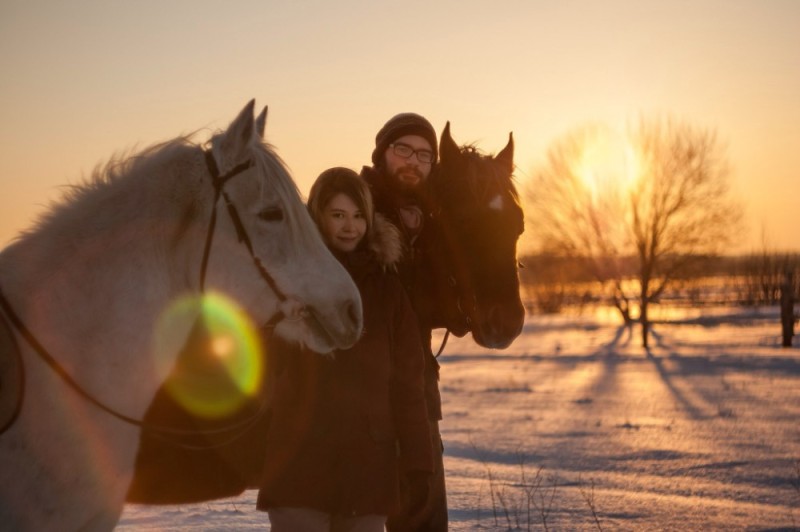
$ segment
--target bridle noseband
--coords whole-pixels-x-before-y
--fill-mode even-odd
[[[74,391],[88,402],[115,418],[129,424],[162,436],[202,436],[225,433],[241,429],[243,434],[253,425],[263,412],[266,401],[252,417],[218,429],[200,430],[189,430],[153,425],[142,420],[128,416],[107,405],[82,387],[37,339],[14,310],[0,286],[0,305],[8,321],[49,367]],[[252,167],[254,163],[250,160],[243,162],[221,176],[211,150],[204,151],[205,162],[212,179],[214,190],[214,199],[201,262],[199,286],[200,292],[204,292],[207,269],[217,219],[217,204],[221,196],[225,201],[227,210],[237,232],[238,240],[246,246],[261,276],[271,288],[280,302],[287,301],[287,296],[280,289],[275,280],[255,254],[252,243],[237,211],[223,187],[230,179]],[[18,418],[21,411],[25,392],[25,372],[21,353],[16,351],[20,361],[19,376],[21,383],[16,404],[11,416],[0,428],[0,435],[7,431]],[[285,317],[280,310],[266,323],[265,328],[272,328]]]

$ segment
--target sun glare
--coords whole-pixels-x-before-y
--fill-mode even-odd
[[[211,418],[224,416],[236,411],[258,392],[264,376],[266,359],[258,330],[244,310],[233,300],[220,293],[211,292],[201,295],[192,295],[180,298],[171,304],[160,317],[155,336],[156,362],[167,389],[178,403],[195,415]]]
[[[640,171],[635,149],[625,137],[613,131],[604,129],[598,131],[588,139],[576,162],[575,171],[593,199],[597,199],[608,196],[618,196],[627,194],[638,178]]]

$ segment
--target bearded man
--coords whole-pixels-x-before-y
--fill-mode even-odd
[[[431,350],[430,324],[425,317],[429,315],[424,303],[432,281],[428,259],[434,248],[430,238],[431,210],[425,183],[435,169],[438,156],[438,146],[436,132],[428,120],[418,114],[406,112],[390,118],[376,135],[371,167],[363,167],[361,175],[370,186],[373,195],[375,210],[399,227],[404,237],[404,257],[398,265],[398,271],[418,318],[426,357],[425,378],[425,393],[434,451],[443,451],[438,421],[442,419],[441,399],[438,387],[439,365]],[[435,452],[435,473],[431,476],[403,479],[401,488],[405,498],[405,507],[401,515],[390,516],[386,528],[391,532],[411,530],[446,531],[448,527],[447,504],[442,452]]]

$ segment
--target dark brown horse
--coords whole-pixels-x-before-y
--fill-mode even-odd
[[[422,323],[431,328],[445,328],[460,337],[471,331],[474,340],[481,346],[498,349],[506,348],[521,333],[525,312],[520,297],[518,271],[517,242],[523,231],[524,217],[512,176],[514,144],[511,134],[505,148],[495,156],[482,154],[472,146],[458,146],[451,137],[449,122],[441,135],[439,168],[429,180],[433,227],[427,247],[429,271],[412,296]]]

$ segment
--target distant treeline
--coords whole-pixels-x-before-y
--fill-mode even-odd
[[[687,266],[674,276],[669,290],[665,292],[657,302],[692,306],[715,305],[779,305],[782,287],[788,280],[796,300],[800,302],[800,253],[785,253],[762,252],[735,256],[693,256]],[[524,256],[520,261],[524,266],[520,271],[521,281],[530,305],[540,312],[558,312],[563,306],[608,303],[609,295],[608,286],[618,278],[633,288],[638,281],[638,262],[635,257],[587,258],[541,254]],[[598,271],[615,272],[601,279],[592,273]],[[608,267],[597,268],[598,263]]]

